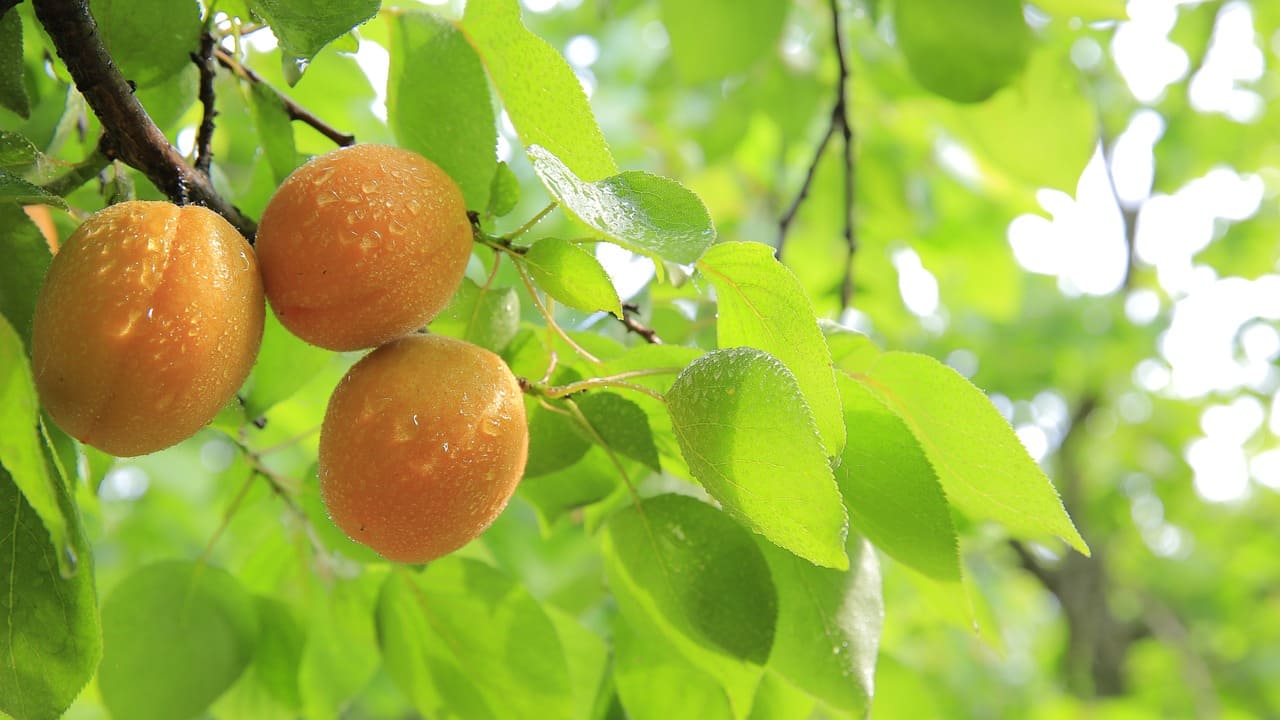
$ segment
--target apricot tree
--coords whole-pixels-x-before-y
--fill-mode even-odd
[[[915,695],[901,658],[881,653],[886,578],[945,624],[996,637],[980,578],[1013,576],[1016,562],[1059,598],[1069,618],[1082,606],[1066,577],[1104,577],[1049,477],[967,367],[898,287],[924,256],[949,299],[1011,321],[1020,311],[1003,224],[1041,188],[1078,179],[1102,130],[1065,62],[1073,42],[1115,22],[1113,2],[892,2],[610,2],[544,16],[511,0],[400,7],[371,0],[34,0],[0,5],[0,525],[0,711],[25,719],[103,708],[113,717],[702,717],[863,717],[875,700],[878,667],[900,709]],[[1097,589],[1088,606],[1100,619],[1067,664],[1100,695],[1124,689],[1108,665],[1132,640]],[[1044,370],[992,351],[983,385]],[[1058,442],[1068,449],[1098,405],[1101,389],[1077,403]],[[23,208],[36,206],[64,241],[55,256]],[[1035,152],[1003,143],[1000,122],[1013,124]],[[940,250],[954,236],[972,244],[950,255]]]

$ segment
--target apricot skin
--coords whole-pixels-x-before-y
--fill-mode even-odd
[[[471,250],[472,235],[461,190],[443,170],[415,153],[389,146],[366,144],[339,149],[315,158],[293,172],[277,190],[263,213],[256,242],[268,299],[282,323],[297,336],[317,346],[342,351],[374,347],[423,327],[445,307],[461,282]]]
[[[332,519],[347,535],[391,560],[412,563],[427,562],[457,550],[481,534],[503,510],[524,471],[528,446],[528,434],[521,388],[503,361],[491,352],[459,340],[438,336],[412,335],[379,348],[353,366],[333,393],[322,425],[319,448],[319,491]]]
[[[32,361],[35,382],[43,405],[60,428],[82,441],[117,456],[136,456],[166,448],[192,435],[208,423],[233,396],[253,366],[262,336],[265,302],[255,256],[246,240],[220,215],[199,206],[178,207],[164,202],[132,201],[111,206],[91,216],[67,240],[52,261],[40,293],[33,322]]]

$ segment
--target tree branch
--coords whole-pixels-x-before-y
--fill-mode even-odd
[[[192,167],[157,127],[133,93],[133,86],[122,75],[103,45],[96,23],[89,12],[87,0],[32,0],[36,15],[47,31],[79,90],[102,123],[111,149],[120,160],[144,173],[163,193],[176,202],[201,204],[221,214],[248,238],[253,238],[257,225],[216,192],[208,176]]]
[[[618,319],[628,331],[636,334],[640,336],[649,344],[664,344],[662,340],[654,329],[643,324],[632,315],[639,313],[639,308],[636,304],[628,303],[622,304],[623,312],[623,317]]]
[[[841,289],[841,311],[847,309],[852,302],[853,288],[853,259],[857,246],[854,212],[854,202],[856,187],[856,166],[854,160],[855,135],[851,119],[847,88],[851,75],[841,32],[842,18],[839,7],[839,0],[829,0],[832,20],[833,41],[838,63],[838,74],[835,102],[830,113],[828,125],[816,149],[798,193],[779,221],[779,232],[775,257],[781,258],[788,232],[800,207],[808,196],[819,164],[832,137],[839,132],[843,141],[844,197],[844,237],[847,250],[847,257]]]
[[[224,67],[248,82],[262,85],[270,89],[282,102],[290,119],[303,122],[316,130],[339,146],[350,146],[356,143],[354,135],[340,132],[272,86],[253,70],[241,64],[228,52],[220,47],[214,47],[213,58]]]
[[[201,34],[201,45],[199,53],[194,53],[190,56],[199,70],[200,79],[199,88],[199,99],[203,107],[203,116],[198,130],[196,144],[197,153],[195,167],[206,175],[209,173],[212,156],[211,147],[212,137],[215,127],[214,118],[217,114],[214,87],[216,68],[212,61],[214,42],[213,35],[206,30]]]

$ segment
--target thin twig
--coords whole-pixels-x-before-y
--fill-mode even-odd
[[[837,99],[833,112],[833,125],[838,124],[843,140],[843,158],[845,179],[844,194],[844,236],[846,243],[847,255],[841,293],[841,312],[851,305],[853,293],[853,261],[857,248],[854,211],[854,204],[856,185],[856,167],[853,156],[854,132],[849,112],[847,87],[850,75],[841,32],[841,15],[839,9],[839,0],[830,0],[834,39],[839,71],[837,87]]]
[[[203,108],[203,116],[197,133],[196,146],[197,150],[195,168],[208,175],[212,158],[211,145],[214,128],[214,118],[217,114],[214,86],[216,67],[211,60],[214,46],[214,38],[206,29],[201,36],[201,44],[199,53],[192,53],[191,58],[199,70],[200,79],[199,88],[199,99]]]
[[[72,166],[63,174],[44,184],[43,189],[55,195],[64,197],[98,175],[111,164],[111,160],[100,144],[92,153],[83,160]]]
[[[537,310],[547,322],[548,329],[559,337],[584,359],[595,365],[601,365],[602,361],[577,343],[555,322],[554,317],[549,307],[550,300],[547,305],[543,304],[529,275],[522,262],[517,258],[515,264],[523,282],[533,301]]]
[[[222,215],[246,237],[252,238],[256,231],[256,225],[216,191],[208,177],[190,165],[156,125],[133,93],[133,86],[120,72],[104,45],[88,6],[88,0],[31,0],[37,17],[48,33],[77,87],[101,122],[115,155],[127,164],[141,171],[167,196],[176,202],[182,200],[206,206]]]
[[[640,336],[649,344],[664,344],[662,340],[654,329],[643,324],[636,319],[634,315],[639,313],[639,307],[631,303],[622,304],[623,314],[622,318],[617,318],[627,330]]]
[[[557,203],[552,202],[519,228],[505,235],[501,236],[500,240],[504,241],[508,244],[513,240],[521,236],[544,218],[548,214],[557,207]]]
[[[788,231],[800,207],[807,198],[820,161],[831,138],[836,130],[836,125],[833,119],[828,125],[815,151],[813,158],[808,167],[801,188],[779,222],[779,231],[777,247],[775,251],[775,257],[781,258]]]
[[[221,47],[214,47],[213,58],[221,65],[246,81],[269,88],[282,102],[290,119],[302,122],[316,130],[339,146],[350,146],[356,143],[354,135],[341,132],[298,104],[289,97],[272,86],[254,71],[238,62],[231,54]]]

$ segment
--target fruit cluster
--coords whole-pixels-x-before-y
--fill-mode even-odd
[[[442,336],[415,334],[444,308],[461,282],[471,249],[471,230],[460,188],[440,168],[414,153],[387,146],[359,145],[321,155],[299,168],[282,183],[264,211],[254,248],[222,217],[202,207],[133,200],[109,207],[88,218],[54,257],[39,297],[33,325],[32,364],[41,401],[59,427],[84,442],[119,456],[140,455],[168,447],[194,434],[215,416],[247,378],[259,350],[267,299],[285,328],[314,345],[340,351],[376,348],[352,367],[332,395],[320,430],[319,487],[330,516],[349,536],[396,562],[425,562],[458,549],[485,530],[504,508],[525,468],[528,434],[520,386],[501,358],[477,346]]]

